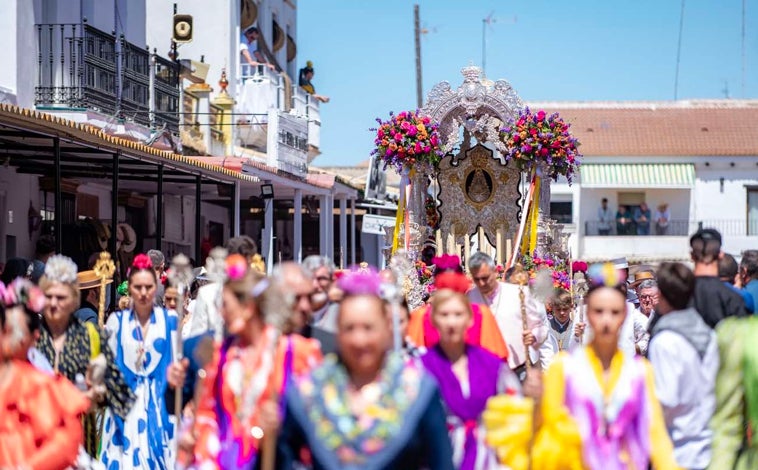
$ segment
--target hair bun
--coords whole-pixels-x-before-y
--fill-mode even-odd
[[[64,284],[78,284],[77,277],[77,266],[72,259],[63,255],[54,255],[48,259],[45,265],[44,275],[50,282],[58,282]]]

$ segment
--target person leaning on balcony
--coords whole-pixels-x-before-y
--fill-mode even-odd
[[[251,26],[244,30],[242,39],[240,45],[240,51],[243,61],[243,65],[247,64],[254,67],[260,65],[266,66],[273,71],[276,70],[275,66],[269,63],[268,62],[258,48],[258,44],[257,42],[259,35],[258,27]]]
[[[616,214],[616,219],[617,235],[634,235],[634,221],[631,212],[626,205],[620,205],[618,210]]]
[[[608,207],[608,198],[603,198],[601,202],[601,206],[598,210],[598,234],[602,236],[609,235],[611,230],[611,222],[613,219],[613,215],[612,211]]]
[[[636,229],[637,235],[649,235],[650,231],[651,211],[645,202],[642,202],[639,207],[635,210],[634,215],[634,221],[636,224]]]
[[[658,206],[654,216],[656,235],[666,235],[668,229],[670,218],[670,214],[667,203],[663,203]]]
[[[299,76],[299,86],[305,91],[311,95],[319,101],[324,103],[329,102],[330,98],[328,96],[322,95],[317,94],[314,87],[311,82],[314,75],[313,63],[310,61],[306,61],[306,67],[300,69]]]

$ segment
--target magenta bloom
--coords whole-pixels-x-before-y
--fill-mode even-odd
[[[393,137],[397,143],[401,142],[403,138],[402,134],[398,132],[399,133],[395,133],[395,134]]]
[[[544,121],[546,114],[543,110],[541,110],[536,114],[537,121]]]

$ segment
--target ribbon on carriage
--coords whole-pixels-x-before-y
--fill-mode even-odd
[[[532,178],[526,203],[525,223],[521,223],[523,231],[520,237],[520,252],[523,254],[529,254],[533,253],[536,247],[537,239],[537,225],[539,217],[539,197],[541,182],[541,177],[535,174]]]
[[[392,255],[400,248],[408,249],[410,233],[409,229],[410,221],[408,217],[407,207],[411,192],[412,186],[412,178],[415,176],[416,170],[412,168],[404,168],[399,185],[399,199],[395,223],[392,247]],[[404,239],[400,247],[400,227],[404,225]]]

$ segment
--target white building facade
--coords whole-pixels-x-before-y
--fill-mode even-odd
[[[758,248],[758,133],[753,124],[758,116],[758,101],[732,100],[699,100],[672,102],[634,102],[530,103],[531,108],[560,113],[582,144],[580,150],[584,155],[580,178],[571,186],[560,181],[551,187],[553,217],[565,222],[572,235],[573,252],[576,257],[591,260],[605,260],[622,256],[638,262],[689,259],[689,236],[701,227],[715,228],[722,234],[724,251],[737,256],[744,250]],[[657,235],[653,223],[649,235],[639,235],[633,228],[631,234],[619,234],[615,223],[611,223],[611,234],[604,236],[598,234],[598,212],[603,198],[607,198],[608,206],[615,215],[621,204],[636,209],[644,201],[654,214],[659,205],[667,203],[670,219],[665,235]]]

